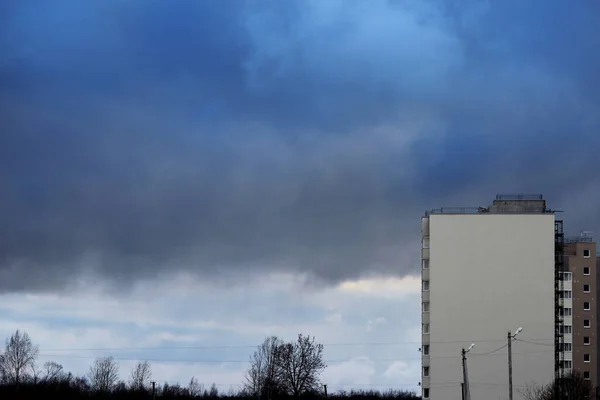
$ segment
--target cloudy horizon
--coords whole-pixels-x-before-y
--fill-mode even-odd
[[[354,383],[358,387],[417,389],[419,378],[420,299],[419,268],[420,217],[426,209],[447,206],[487,206],[497,193],[543,193],[551,208],[563,210],[566,232],[600,231],[599,193],[600,103],[598,35],[600,8],[594,2],[530,1],[354,0],[224,1],[143,1],[7,0],[0,8],[0,338],[22,328],[41,346],[41,353],[77,373],[84,373],[94,357],[111,349],[114,357],[153,359],[155,380],[188,382],[193,374],[205,385],[239,383],[249,353],[266,335],[277,334],[288,340],[303,332],[328,345],[325,359],[331,361],[324,378],[332,388]],[[171,348],[196,347],[188,363],[177,363],[186,355]],[[497,338],[471,338],[493,345]]]

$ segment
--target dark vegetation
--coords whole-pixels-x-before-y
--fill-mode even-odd
[[[562,378],[562,381],[555,381],[547,385],[538,385],[534,384],[530,385],[520,393],[523,400],[551,400],[558,399],[581,400],[591,400],[596,399],[595,391],[590,380],[585,379],[579,371],[574,371]]]
[[[152,367],[147,361],[139,361],[129,373],[127,381],[122,380],[118,362],[113,357],[102,357],[95,359],[85,376],[76,376],[64,370],[61,364],[51,361],[38,365],[39,350],[26,332],[16,331],[6,342],[5,349],[0,355],[0,400],[56,398],[64,400],[75,399],[189,399],[193,398],[273,400],[290,398],[315,399],[397,400],[418,398],[414,393],[395,390],[381,392],[357,390],[327,393],[320,379],[320,375],[326,367],[323,357],[323,346],[309,336],[299,335],[297,340],[287,343],[276,337],[269,337],[258,347],[250,359],[242,389],[220,392],[214,384],[206,387],[194,376],[187,385],[163,383],[152,384]]]

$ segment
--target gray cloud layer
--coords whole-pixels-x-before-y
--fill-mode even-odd
[[[371,273],[406,274],[414,271],[419,216],[426,207],[482,203],[497,191],[543,191],[556,206],[578,210],[567,214],[571,222],[594,230],[600,219],[592,201],[598,197],[599,89],[596,32],[600,11],[587,0],[564,7],[561,2],[463,2],[455,8],[449,2],[339,1],[260,2],[181,1],[174,5],[156,1],[83,3],[64,0],[52,3],[31,1],[5,2],[1,11],[0,74],[0,288],[9,291],[60,287],[87,267],[122,284],[184,269],[196,271],[207,279],[243,277],[274,270],[308,272],[322,282],[334,282]]]

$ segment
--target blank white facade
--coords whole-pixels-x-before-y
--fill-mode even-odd
[[[517,214],[506,213],[456,214],[433,213],[422,219],[423,249],[422,271],[423,283],[422,309],[423,335],[422,341],[423,361],[422,381],[423,397],[438,400],[461,400],[461,349],[469,347],[472,342],[476,346],[467,354],[471,399],[508,399],[507,335],[509,330],[513,332],[520,326],[523,330],[512,343],[514,399],[521,398],[520,392],[529,383],[548,384],[554,379],[554,350],[555,304],[554,300],[555,260],[554,215],[541,213]],[[572,342],[566,334],[564,342]]]

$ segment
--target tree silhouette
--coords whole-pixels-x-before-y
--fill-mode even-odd
[[[244,390],[251,396],[260,396],[269,400],[281,390],[278,371],[277,372],[278,364],[276,359],[280,347],[284,345],[284,342],[276,336],[269,336],[257,348],[250,358],[250,365],[245,374]]]
[[[88,376],[90,384],[94,389],[103,392],[108,392],[114,387],[118,380],[119,376],[119,367],[113,357],[100,357],[95,360],[89,371]]]
[[[17,385],[21,383],[34,373],[35,361],[39,352],[38,346],[34,345],[31,339],[27,333],[18,330],[6,340],[4,354],[0,355],[0,376],[3,381]]]
[[[287,343],[274,336],[266,338],[253,354],[250,359],[250,365],[245,375],[246,379],[244,389],[249,395],[263,397],[269,400],[274,396],[283,394],[297,396],[312,392],[320,391],[320,375],[326,367],[323,357],[323,345],[316,342],[314,337],[306,336],[299,334],[295,341]]]
[[[278,348],[276,358],[276,371],[278,380],[282,387],[289,395],[298,396],[308,393],[320,391],[320,375],[327,366],[323,359],[323,345],[316,342],[314,337],[306,336],[299,334],[296,341],[284,344]]]
[[[130,387],[134,390],[138,390],[140,391],[148,388],[152,376],[151,369],[151,365],[147,361],[143,361],[137,363],[132,370],[130,376]]]
[[[64,378],[64,373],[63,366],[53,361],[49,361],[43,364],[43,371],[42,380],[49,382],[55,382],[60,380]]]
[[[580,400],[592,400],[594,391],[590,380],[584,378],[582,374],[578,371],[573,371],[563,378],[562,382],[554,381],[547,385],[538,385],[534,384],[528,385],[526,389],[520,392],[524,400],[553,400],[557,398],[561,399]]]
[[[253,354],[243,390],[236,389],[232,386],[227,390],[217,390],[217,384],[206,386],[193,376],[188,386],[164,383],[157,385],[154,394],[139,388],[146,387],[151,375],[150,364],[142,360],[131,370],[129,385],[119,378],[119,366],[113,357],[101,357],[94,360],[86,377],[73,375],[56,362],[48,361],[40,367],[35,367],[35,361],[38,351],[27,334],[17,330],[6,342],[7,351],[2,356],[1,363],[0,400],[22,400],[46,398],[58,398],[66,400],[86,399],[121,400],[129,399],[142,400],[198,399],[213,400],[221,399],[238,400],[287,400],[300,397],[304,400],[323,400],[323,394],[320,390],[320,375],[325,366],[323,359],[323,346],[309,336],[298,335],[297,340],[287,343],[275,337],[268,337]],[[418,399],[415,393],[395,390],[384,391],[331,391],[328,396],[330,400],[391,400]],[[588,399],[584,397],[572,397],[573,400]],[[530,400],[546,400],[546,398],[536,398]],[[257,388],[255,393],[248,388]]]

